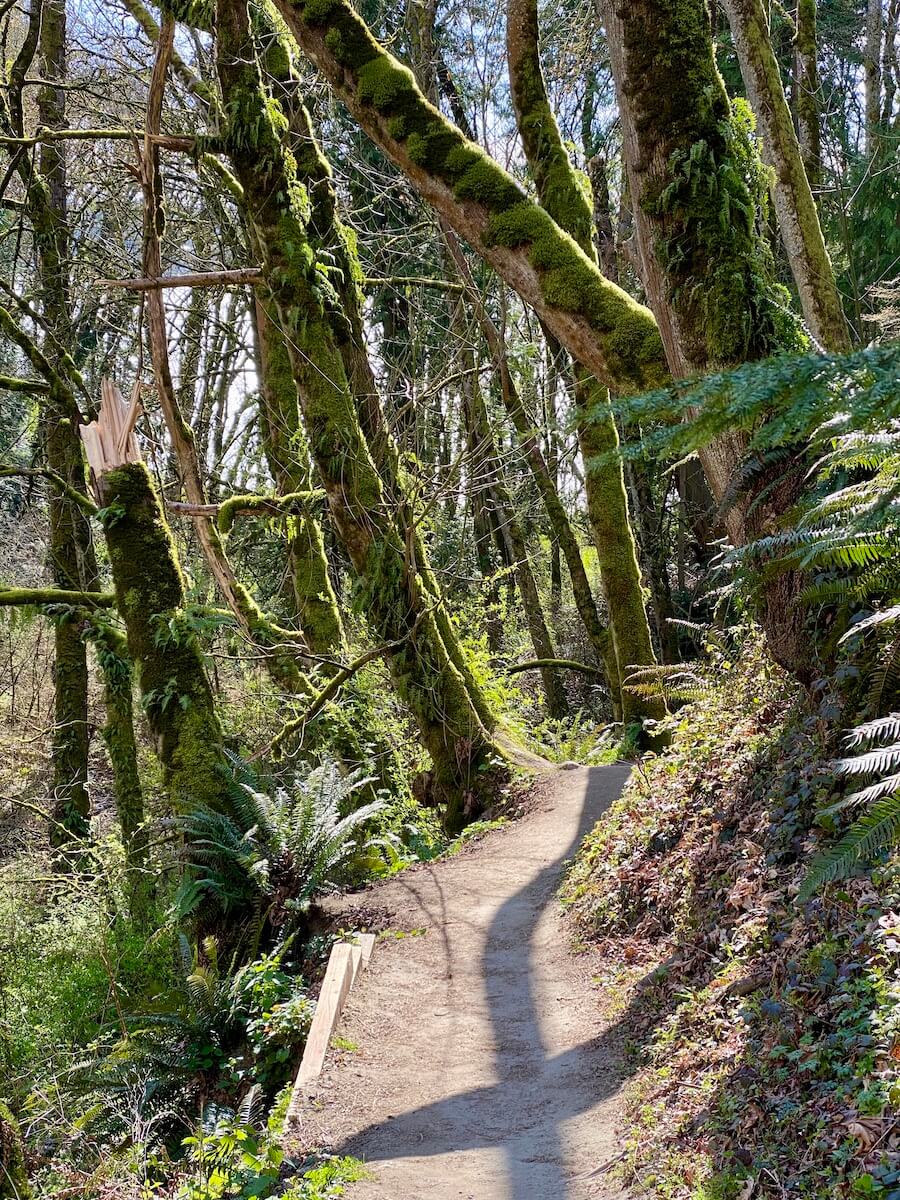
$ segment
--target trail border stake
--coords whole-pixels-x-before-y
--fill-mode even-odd
[[[333,946],[301,1062],[295,1081],[285,1120],[284,1134],[300,1125],[305,1086],[321,1073],[328,1048],[347,998],[360,972],[368,966],[375,945],[375,934],[361,934],[352,942],[337,942]]]

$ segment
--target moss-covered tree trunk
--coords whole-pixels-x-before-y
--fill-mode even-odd
[[[414,542],[398,535],[384,487],[365,440],[334,329],[347,320],[336,294],[318,268],[304,213],[295,159],[285,143],[286,123],[278,105],[264,95],[244,0],[221,0],[217,8],[218,70],[228,119],[227,145],[262,255],[268,290],[262,296],[286,336],[313,458],[327,494],[332,520],[358,576],[357,597],[374,633],[389,646],[389,663],[396,686],[409,705],[433,762],[437,796],[447,804],[447,825],[457,827],[487,801],[498,748],[473,705],[462,676],[451,661],[435,621],[431,597],[418,572]]]
[[[369,136],[382,148],[447,222],[537,312],[573,356],[606,383],[626,391],[640,391],[665,381],[666,365],[655,323],[649,311],[604,277],[597,267],[539,205],[496,163],[426,101],[410,72],[379,44],[348,0],[275,0],[292,33]]]
[[[828,351],[841,352],[850,349],[850,339],[830,259],[824,240],[815,203],[781,78],[779,65],[769,35],[767,15],[761,0],[724,0],[739,60],[743,79],[763,140],[765,156],[774,171],[772,191],[778,224],[798,292],[804,316],[814,339]]]
[[[607,33],[623,131],[623,146],[633,207],[640,273],[659,326],[671,372],[679,379],[803,345],[760,230],[767,200],[767,177],[756,156],[750,128],[731,107],[716,65],[709,10],[705,0],[683,0],[675,6],[656,0],[636,0],[628,5],[597,0]],[[763,593],[761,614],[773,657],[803,679],[812,668],[802,631],[803,611],[796,603],[800,577],[790,572],[769,583]],[[796,497],[803,471],[802,451],[757,506],[744,501],[731,505],[724,517],[732,538],[738,545],[769,530]],[[699,452],[714,498],[721,501],[745,456],[747,440],[735,434],[718,437]]]
[[[267,318],[262,305],[257,305],[257,325],[260,355],[260,416],[264,450],[278,490],[285,495],[305,491],[311,487],[306,440],[300,420],[296,385],[287,348],[275,324]],[[311,650],[319,656],[338,653],[344,645],[344,630],[329,573],[321,527],[311,512],[286,518],[287,553],[297,620]]]
[[[380,394],[366,347],[359,288],[362,273],[352,240],[339,218],[331,168],[319,149],[307,110],[303,104],[299,78],[290,60],[291,48],[280,29],[266,22],[260,29],[260,39],[268,50],[265,59],[266,77],[275,83],[275,98],[286,109],[297,176],[310,194],[309,233],[316,246],[336,264],[335,285],[342,319],[332,327],[362,432],[388,499],[387,507],[404,543],[409,545],[423,585],[432,597],[434,618],[447,653],[463,680],[471,702],[485,727],[492,728],[496,719],[463,654],[458,637],[446,609],[439,583],[435,576],[407,494],[404,468],[384,415]]]
[[[0,1100],[0,1200],[31,1200],[33,1194],[30,1186],[26,1169],[23,1145],[19,1126],[7,1104]]]
[[[175,810],[184,814],[203,806],[223,811],[227,809],[226,762],[221,728],[197,638],[183,613],[184,587],[175,547],[151,479],[144,463],[128,463],[107,472],[100,481],[101,500],[106,510],[106,534],[118,609],[125,623],[129,654],[135,667],[143,705]]]
[[[57,618],[54,627],[55,654],[54,677],[55,693],[52,759],[54,824],[50,839],[57,845],[86,833],[90,810],[87,782],[89,740],[87,656],[80,621]],[[25,196],[35,232],[42,314],[47,332],[46,356],[56,362],[71,343],[69,288],[69,244],[65,143],[48,141],[41,144],[37,174],[32,177]],[[87,591],[96,585],[96,568],[88,518],[75,502],[61,490],[52,488],[48,499],[50,567],[57,587]],[[64,0],[45,0],[41,14],[40,57],[45,84],[38,92],[38,117],[41,124],[52,129],[65,128],[66,17]],[[49,402],[41,417],[47,466],[79,492],[85,489],[85,468],[78,434],[73,420],[74,402],[61,377],[52,387]]]
[[[93,642],[103,678],[106,721],[102,734],[113,772],[116,812],[126,855],[132,911],[137,917],[142,913],[152,885],[147,873],[147,832],[144,825],[145,818],[143,792],[139,772],[133,701],[133,669],[125,636],[98,617],[93,617],[87,631],[87,637]]]
[[[277,486],[284,495],[307,490],[312,482],[307,439],[300,417],[298,390],[284,338],[261,304],[256,304],[256,325],[259,343],[260,425],[264,451]],[[342,618],[331,582],[322,529],[317,516],[309,511],[286,517],[286,542],[294,615],[312,652],[325,659],[320,668],[322,676],[334,676],[341,656],[347,649]],[[342,688],[341,701],[327,706],[309,748],[325,744],[349,767],[361,767],[373,779],[359,794],[359,803],[377,800],[379,791],[394,789],[404,770],[397,750],[366,717],[373,715],[367,698],[361,693],[355,679],[347,679]]]
[[[629,668],[652,665],[655,661],[629,513],[622,465],[616,453],[620,442],[606,387],[578,365],[575,392],[578,437],[585,466],[587,510],[597,552],[620,679],[624,681]],[[507,11],[507,45],[511,90],[519,131],[542,206],[577,243],[587,257],[596,262],[591,207],[571,163],[549,104],[540,63],[537,6],[535,0],[509,0]],[[658,701],[645,701],[631,694],[625,687],[621,696],[624,719],[661,716],[663,709]]]

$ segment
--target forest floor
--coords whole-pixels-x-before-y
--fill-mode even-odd
[[[617,765],[558,771],[539,780],[524,817],[467,846],[458,856],[407,871],[389,882],[341,900],[336,919],[345,926],[381,929],[371,966],[351,996],[322,1075],[309,1088],[298,1149],[324,1148],[364,1160],[373,1177],[348,1188],[353,1200],[609,1200],[624,1194],[607,1176],[606,1167],[617,1159],[623,1119],[619,1090],[623,1073],[624,1041],[614,1022],[603,1018],[597,992],[601,964],[594,949],[575,953],[556,894],[564,866],[591,827],[621,792],[630,768]]]

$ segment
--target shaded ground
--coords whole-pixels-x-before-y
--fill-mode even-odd
[[[619,793],[629,773],[625,765],[556,772],[542,781],[529,814],[453,859],[419,868],[347,901],[341,910],[348,927],[361,922],[357,911],[383,910],[389,930],[406,931],[407,937],[381,937],[370,967],[353,993],[337,1034],[342,1050],[332,1050],[322,1076],[310,1088],[301,1137],[305,1148],[323,1147],[366,1160],[376,1179],[349,1187],[351,1200],[582,1200],[623,1196],[601,1168],[617,1157],[622,1049],[616,1029],[600,1017],[592,976],[602,969],[595,954],[573,955],[555,894],[563,867],[585,833]]]

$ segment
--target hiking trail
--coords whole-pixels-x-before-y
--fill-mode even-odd
[[[309,1086],[299,1138],[302,1148],[322,1147],[363,1159],[375,1178],[347,1186],[349,1200],[615,1200],[626,1192],[601,1168],[619,1155],[623,1047],[615,1023],[600,1014],[594,978],[603,968],[596,951],[574,954],[556,895],[565,861],[574,855],[583,836],[621,792],[630,768],[617,765],[556,771],[540,778],[526,815],[465,848],[458,856],[405,871],[390,881],[340,900],[339,915],[348,927],[376,910],[386,929],[406,934],[380,937],[371,964],[352,993],[337,1031],[322,1075]]]

